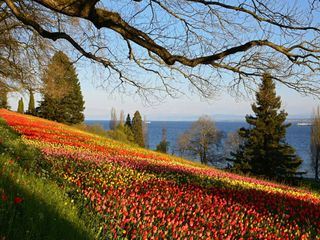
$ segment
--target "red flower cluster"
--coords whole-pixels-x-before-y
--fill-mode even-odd
[[[21,115],[4,110],[0,110],[0,117],[5,119],[7,123],[23,135],[25,142],[41,149],[44,155],[44,160],[53,166],[52,171],[64,181],[74,187],[89,207],[101,217],[104,228],[104,234],[109,238],[150,239],[257,239],[320,239],[320,196],[313,193],[287,186],[228,173],[212,168],[206,167],[178,158],[128,146],[114,141],[82,132],[60,124],[29,116]]]
[[[23,198],[17,196],[15,197],[14,198],[14,204],[19,204],[23,202]]]
[[[23,202],[23,198],[17,196],[15,197],[14,198],[13,203],[15,204],[19,204]],[[6,202],[8,201],[8,197],[5,192],[2,192],[1,194],[1,198],[2,202]]]

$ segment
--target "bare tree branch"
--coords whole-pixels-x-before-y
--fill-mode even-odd
[[[210,97],[224,86],[230,89],[245,90],[253,90],[264,72],[269,71],[281,83],[302,93],[319,95],[320,83],[316,80],[319,76],[320,64],[320,34],[319,21],[315,18],[319,12],[319,5],[311,1],[307,7],[287,1],[279,3],[274,0],[256,0],[227,3],[223,1],[191,0],[154,0],[138,1],[126,0],[120,3],[111,1],[39,0],[30,1],[20,0],[4,0],[2,7],[10,8],[12,14],[22,23],[35,31],[41,36],[54,41],[61,39],[70,43],[76,51],[92,61],[100,63],[109,70],[108,79],[117,82],[114,87],[125,84],[144,91],[155,90],[160,92],[164,91],[173,97],[175,92],[179,92],[179,79],[183,78],[203,96]],[[45,14],[43,21],[30,14],[30,6]],[[67,23],[78,20],[78,26],[71,32]],[[152,80],[141,80],[139,74],[148,73]]]

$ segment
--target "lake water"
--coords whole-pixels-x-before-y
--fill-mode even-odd
[[[192,122],[180,121],[153,121],[148,124],[149,149],[155,149],[157,144],[161,141],[162,135],[162,129],[165,128],[167,129],[167,139],[170,143],[170,153],[174,152],[174,151],[178,137],[191,126]],[[293,124],[287,129],[287,133],[286,138],[287,142],[295,148],[297,153],[303,160],[300,170],[307,171],[306,177],[313,177],[313,171],[311,167],[310,160],[310,126],[299,126],[295,123],[291,123]],[[217,121],[216,126],[219,130],[226,133],[230,132],[234,132],[238,129],[242,127],[247,126],[245,122],[231,122]],[[97,124],[101,125],[105,129],[109,129],[109,121],[99,121],[89,120],[85,123],[90,124]]]

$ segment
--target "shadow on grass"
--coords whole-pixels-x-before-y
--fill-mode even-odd
[[[81,223],[73,222],[70,221],[70,216],[67,215],[66,211],[60,211],[59,207],[56,206],[54,202],[48,204],[46,200],[39,197],[27,191],[14,181],[12,181],[9,177],[1,176],[0,186],[8,197],[5,201],[0,200],[1,205],[0,206],[0,237],[6,237],[6,239],[91,239],[90,234],[83,230]],[[24,200],[19,203],[15,203],[15,198],[18,196]],[[70,207],[70,204],[65,208]]]
[[[4,121],[0,119],[0,239],[93,239],[92,233],[87,222],[80,218],[78,213],[78,209],[75,205],[71,204],[71,199],[68,198],[64,190],[59,188],[57,184],[49,180],[41,177],[36,170],[40,170],[42,162],[41,154],[39,150],[27,145],[22,142],[18,133],[8,126]],[[23,201],[18,203],[20,199],[15,197],[20,197]]]

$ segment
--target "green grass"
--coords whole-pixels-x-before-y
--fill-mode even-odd
[[[83,213],[80,217],[80,209],[71,200],[68,196],[66,191],[61,189],[56,183],[46,177],[46,176],[39,167],[39,162],[41,162],[41,155],[37,150],[25,145],[17,134],[13,131],[0,119],[0,239],[95,239],[92,228],[93,222],[87,221]],[[14,202],[18,197],[24,200],[20,203]]]
[[[320,182],[315,180],[316,179],[301,179],[299,183],[299,187],[301,187],[314,192],[320,193]]]

